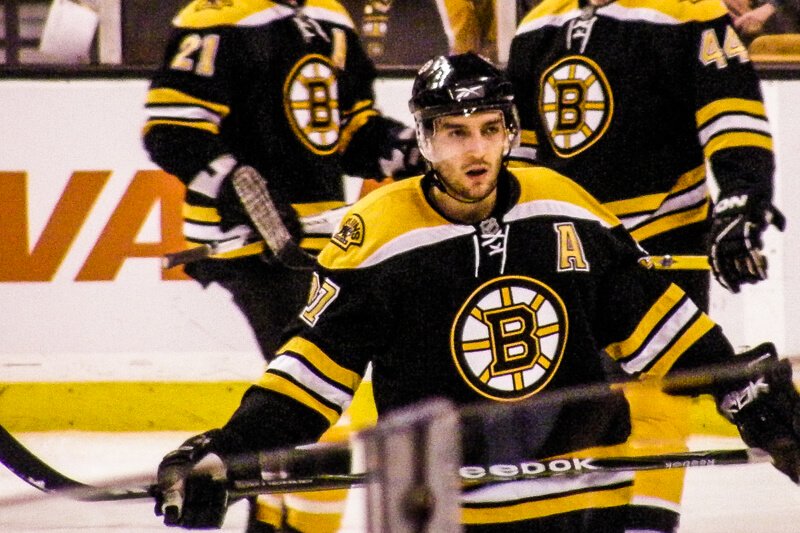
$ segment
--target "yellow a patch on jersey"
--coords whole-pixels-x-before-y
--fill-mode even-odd
[[[581,241],[574,223],[570,222],[554,223],[554,229],[558,239],[558,251],[557,272],[578,271],[589,272],[589,265]]]

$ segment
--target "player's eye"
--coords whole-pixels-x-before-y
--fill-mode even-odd
[[[502,131],[502,127],[498,124],[493,124],[485,127],[483,131],[484,136],[490,137],[494,136],[498,134]]]

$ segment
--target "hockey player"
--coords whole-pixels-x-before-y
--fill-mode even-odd
[[[718,282],[734,293],[744,284],[755,283],[768,276],[761,235],[771,222],[782,230],[784,219],[772,205],[774,161],[771,136],[757,77],[722,0],[544,0],[523,18],[512,44],[507,71],[515,87],[522,128],[521,145],[511,157],[524,164],[541,164],[568,175],[600,200],[649,252],[657,256],[690,256],[674,266],[690,269],[664,272],[682,285],[703,310],[708,308],[709,274],[703,256],[710,256],[711,268]],[[720,189],[713,209],[706,178],[707,161]]]
[[[167,524],[191,528],[220,526],[227,503],[219,484],[197,474],[198,463],[224,473],[236,454],[314,442],[347,407],[369,362],[373,363],[373,389],[380,415],[431,397],[445,397],[462,406],[480,401],[516,402],[547,391],[607,382],[601,350],[630,378],[656,378],[709,361],[729,362],[733,351],[721,331],[681,290],[650,269],[650,260],[613,215],[575,183],[548,168],[506,169],[504,162],[520,131],[510,83],[489,62],[471,54],[437,57],[422,68],[415,81],[411,101],[420,149],[431,166],[427,174],[385,186],[354,205],[318,259],[310,298],[261,380],[247,391],[239,408],[224,426],[192,438],[159,465],[156,511]],[[509,482],[464,493],[462,521],[469,532],[575,532],[673,531],[677,524],[630,520],[631,475],[550,478],[542,482]],[[759,376],[758,387],[746,380],[716,390],[722,409],[739,425],[748,443],[772,452],[780,469],[796,481],[800,470],[798,395],[787,372]],[[558,454],[586,448],[624,443],[632,430],[625,401],[565,410],[556,417],[547,446],[523,452]],[[475,439],[465,440],[465,460],[492,453],[500,435],[487,437],[485,451]],[[773,357],[766,344],[745,358]],[[523,436],[540,428],[533,425],[516,429]]]
[[[277,260],[241,203],[232,178],[239,172],[263,176],[280,217],[276,231],[287,232],[306,250],[315,255],[336,227],[335,209],[344,206],[343,174],[375,178],[419,172],[420,165],[411,128],[383,116],[374,107],[373,82],[376,71],[361,46],[349,14],[334,0],[194,0],[177,15],[162,67],[155,73],[147,98],[144,144],[153,161],[186,184],[184,233],[191,245],[212,245],[222,253],[185,266],[186,273],[204,286],[216,283],[228,290],[250,324],[265,358],[274,355],[281,331],[302,306],[307,295],[310,272],[287,267]],[[263,506],[258,517],[275,525],[280,520],[281,508]],[[288,518],[297,527],[306,521],[305,513],[299,511]],[[319,514],[328,515],[335,504],[322,501]],[[317,522],[307,531],[327,531]],[[323,222],[311,226],[301,220]]]

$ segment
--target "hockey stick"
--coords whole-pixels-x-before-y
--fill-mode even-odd
[[[653,261],[653,267],[657,270],[710,270],[710,265],[708,256],[702,255],[663,255],[659,256],[653,255],[648,257]]]
[[[591,472],[640,470],[764,462],[770,459],[764,451],[753,449],[735,450],[716,450],[633,457],[612,457],[596,459],[576,458],[556,459],[548,461],[528,461],[515,465],[468,466],[462,472],[465,483],[479,484],[520,479],[532,479],[562,474],[583,474]],[[370,481],[364,474],[342,473],[342,468],[320,467],[320,463],[327,465],[338,462],[320,458],[327,452],[318,450],[291,450],[259,454],[258,461],[264,479],[237,481],[230,488],[233,497],[272,492],[309,491],[352,486]],[[0,425],[0,462],[21,479],[44,492],[62,493],[74,499],[90,501],[104,501],[147,497],[151,492],[151,487],[97,487],[76,481],[64,475],[42,461],[20,443]],[[632,382],[618,386],[634,385],[655,386],[666,392],[685,394],[701,393],[712,385],[718,385],[764,370],[769,363],[763,362],[753,366],[705,367],[704,371],[685,372],[660,380],[653,380],[649,383]],[[606,384],[583,386],[567,395],[562,391],[557,391],[537,400],[540,404],[570,400],[601,398],[615,392]],[[522,404],[505,405],[461,408],[461,416],[501,416],[504,410],[531,408]],[[800,359],[796,354],[784,358],[796,365]],[[343,446],[333,450],[342,458]],[[242,461],[252,464],[253,457],[243,457]],[[326,470],[339,473],[320,474]]]
[[[743,449],[693,451],[644,456],[589,458],[570,457],[541,461],[525,461],[515,464],[465,466],[460,469],[463,486],[467,488],[486,484],[570,475],[610,472],[681,468],[726,465],[740,465],[770,462],[771,458],[765,451],[754,449]],[[95,486],[77,481],[59,472],[38,458],[0,425],[0,461],[16,476],[45,493],[56,494],[80,501],[112,501],[152,497],[152,487]],[[290,470],[297,464],[308,466],[310,456],[312,462],[326,453],[316,450],[311,457],[304,449],[258,454],[262,466],[275,469],[262,472],[262,479],[233,480],[228,488],[231,499],[261,494],[323,490],[354,487],[369,482],[369,475],[364,473],[346,474],[305,473],[293,474]],[[336,448],[331,457],[340,457],[343,450]],[[0,500],[1,504],[15,503],[8,500]]]
[[[245,210],[277,261],[292,270],[311,270],[316,263],[315,258],[299,247],[292,237],[279,215],[277,209],[267,188],[266,180],[252,166],[242,166],[235,171],[232,180],[233,186]]]
[[[4,427],[0,426],[0,462],[18,477],[32,486],[46,493],[72,494],[75,499],[86,501],[108,501],[141,498],[149,496],[148,488],[103,488],[91,486],[72,479],[56,470],[41,460],[10,434]]]
[[[177,266],[183,265],[207,258],[214,253],[212,244],[205,244],[200,246],[172,253],[166,253],[162,258],[162,269],[170,269]]]
[[[167,269],[201,260],[217,254],[235,251],[260,241],[248,242],[241,238],[236,238],[224,241],[216,241],[192,248],[165,254],[162,259],[162,268]],[[335,232],[342,218],[350,206],[345,206],[338,208],[331,209],[312,215],[302,216],[298,219],[303,229],[304,236],[321,236],[328,237]]]
[[[33,487],[45,493],[63,496],[79,501],[112,501],[138,499],[152,497],[153,485],[139,486],[97,486],[74,480],[60,472],[40,459],[0,425],[0,462],[14,474]],[[277,479],[262,479],[257,481],[253,489],[247,481],[234,482],[228,489],[232,499],[264,493],[276,493],[339,488],[346,488],[362,482],[364,476],[352,475],[324,474],[287,478],[287,473],[275,472]],[[309,459],[314,460],[319,456],[319,452],[305,453],[301,450],[293,450],[262,454],[266,463],[285,469],[293,462],[307,464]],[[7,504],[15,503],[17,499],[4,499],[0,502]]]

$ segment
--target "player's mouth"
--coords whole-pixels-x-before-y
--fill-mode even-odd
[[[471,167],[466,170],[465,173],[468,177],[473,178],[480,178],[486,175],[489,170],[487,166],[478,166],[474,167]]]

